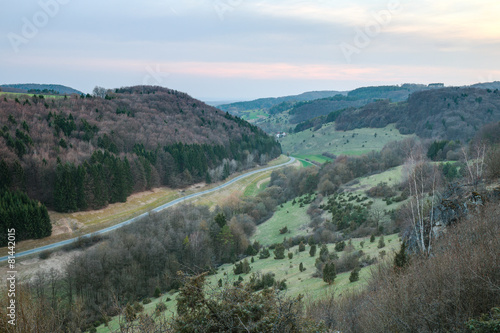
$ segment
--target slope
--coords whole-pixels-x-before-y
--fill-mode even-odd
[[[230,173],[264,163],[280,154],[280,146],[270,137],[253,125],[205,104],[183,93],[165,88],[138,86],[118,89],[102,98],[76,95],[59,99],[45,99],[41,94],[19,99],[5,96],[0,102],[0,167],[1,171],[0,186],[26,191],[30,197],[36,199],[57,210],[64,212],[100,208],[114,202],[124,202],[129,194],[163,185],[178,187],[202,181],[215,181],[225,179]]]

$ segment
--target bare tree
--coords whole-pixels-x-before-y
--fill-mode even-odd
[[[422,253],[429,255],[432,248],[431,244],[433,236],[433,228],[435,224],[434,215],[434,207],[436,200],[438,183],[440,178],[438,168],[427,161],[421,149],[414,149],[410,151],[405,167],[408,173],[408,184],[410,196],[409,206],[410,208],[410,223],[412,227],[412,231],[419,250]]]
[[[106,95],[107,91],[106,89],[102,87],[96,86],[93,90],[93,95],[97,97],[104,98]]]
[[[486,144],[481,141],[474,141],[470,146],[469,153],[465,147],[462,148],[462,154],[466,168],[467,174],[467,178],[470,184],[476,189],[478,185],[483,178],[484,165],[486,148]]]

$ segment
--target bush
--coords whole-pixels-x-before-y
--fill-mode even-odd
[[[349,279],[350,283],[355,282],[359,280],[359,275],[360,269],[359,267],[355,267],[351,272]]]
[[[45,250],[45,251],[40,252],[39,257],[39,259],[44,260],[48,259],[51,255],[53,253],[49,250]]]
[[[138,313],[138,312],[142,312],[144,309],[143,305],[138,302],[134,302],[134,303],[133,307],[135,312]]]
[[[375,240],[375,236],[373,233],[370,238],[370,242],[373,243]]]
[[[277,244],[274,251],[274,259],[284,259],[285,257],[285,253],[284,255],[285,249],[283,244]]]
[[[160,297],[161,293],[160,288],[158,287],[156,287],[154,293],[154,297],[156,298]]]
[[[265,249],[262,249],[259,255],[259,259],[265,259],[270,257],[270,252],[268,248],[263,248]]]
[[[379,249],[385,247],[385,244],[384,237],[385,236],[381,235],[378,242],[378,246],[377,246]]]
[[[299,249],[298,247],[299,252],[304,252],[306,248],[305,249],[305,245],[302,240],[299,245]]]
[[[311,245],[309,253],[311,257],[314,257],[316,253],[317,248],[315,244]]]
[[[164,312],[167,308],[166,304],[164,302],[160,302],[156,304],[155,312],[159,313]]]
[[[335,251],[339,252],[343,251],[346,246],[345,242],[343,241],[336,243],[335,247]]]
[[[292,252],[288,252],[288,258],[291,260],[293,257],[293,253]]]
[[[142,303],[145,305],[151,303],[151,299],[150,298],[146,298],[144,299],[143,299]]]

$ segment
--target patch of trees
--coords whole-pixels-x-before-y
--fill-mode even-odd
[[[363,205],[359,205],[351,202],[347,202],[342,198],[340,193],[340,197],[336,196],[332,196],[328,198],[328,204],[323,208],[331,213],[331,222],[336,226],[338,230],[342,230],[348,228],[354,230],[366,221],[368,217],[368,209]]]
[[[386,101],[378,101],[354,110],[343,112],[336,121],[336,130],[351,130],[356,128],[369,127],[379,128],[384,127],[391,123],[396,123],[396,126],[402,134],[409,134],[413,133],[423,138],[438,138],[444,140],[467,140],[474,137],[475,133],[485,124],[500,121],[500,93],[489,90],[472,88],[451,87],[442,89],[434,89],[415,92],[410,95],[407,102],[393,103]]]
[[[360,100],[356,98],[344,96],[339,94],[335,96],[316,100],[296,103],[289,113],[292,116],[289,123],[294,124],[300,123],[320,116],[325,116],[330,117],[330,120],[337,117],[339,113],[341,113],[343,109],[360,107],[366,104],[366,101]],[[335,111],[341,111],[336,114]],[[319,120],[315,121],[319,123]]]
[[[280,144],[255,126],[229,114],[218,110],[177,91],[163,88],[140,86],[105,91],[104,98],[93,96],[72,96],[62,99],[45,99],[41,96],[34,96],[26,103],[5,98],[0,104],[0,153],[6,166],[3,170],[12,181],[8,185],[11,190],[23,190],[31,197],[58,211],[70,211],[103,207],[111,202],[124,201],[129,194],[162,185],[180,187],[202,181],[212,182],[224,179],[234,172],[265,163],[281,153]],[[65,195],[69,199],[67,203],[62,202]]]
[[[52,226],[50,220],[46,207],[37,201],[30,199],[25,193],[18,191],[10,191],[0,186],[0,246],[7,246],[8,240],[7,234],[9,229],[15,229],[15,241],[21,241],[27,239],[36,239],[50,236],[52,230]]]

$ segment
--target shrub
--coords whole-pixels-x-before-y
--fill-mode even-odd
[[[304,252],[305,250],[305,245],[302,240],[299,245],[299,249],[298,247],[299,252]]]
[[[262,249],[259,255],[259,259],[265,259],[270,257],[270,253],[268,248],[263,248],[265,249]]]
[[[164,312],[167,308],[166,304],[164,302],[160,302],[158,303],[157,303],[155,308],[155,312],[159,313]]]
[[[285,248],[283,244],[277,244],[274,251],[274,259],[284,259],[285,257],[285,253],[284,255],[285,249]]]
[[[40,252],[39,257],[39,259],[44,260],[48,259],[51,255],[51,251],[47,250]]]
[[[336,243],[335,247],[335,251],[339,252],[343,251],[346,246],[346,243],[343,241]]]
[[[311,257],[314,257],[316,253],[317,248],[315,244],[311,245],[309,253]]]
[[[361,268],[357,267],[352,270],[350,275],[349,280],[351,283],[359,280],[359,275],[360,269]]]
[[[292,252],[288,252],[288,258],[291,259],[293,258],[293,253]]]
[[[336,277],[336,272],[335,265],[333,262],[329,262],[325,264],[323,268],[323,280],[330,285],[331,284],[333,283]]]
[[[378,246],[377,246],[379,249],[385,247],[385,244],[384,237],[385,236],[381,235],[378,242]]]
[[[160,297],[161,293],[160,288],[158,287],[156,287],[154,293],[154,297],[156,298]]]
[[[142,303],[145,305],[151,303],[151,299],[150,298],[146,298],[144,299],[143,299]]]
[[[370,238],[370,242],[373,243],[375,240],[375,236],[373,233]]]

